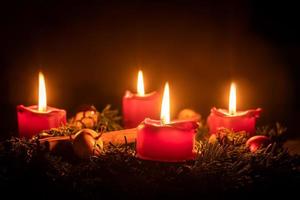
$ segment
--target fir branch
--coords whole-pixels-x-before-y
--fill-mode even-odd
[[[121,125],[119,124],[121,119],[121,118],[118,114],[118,110],[112,110],[110,105],[108,105],[101,111],[103,112],[98,112],[94,106],[91,106],[92,109],[94,109],[98,116],[98,120],[96,125],[92,129],[96,131],[101,133],[111,131],[119,130],[123,129]],[[69,120],[69,121],[70,122],[65,125],[57,128],[53,128],[49,130],[45,130],[40,133],[36,138],[40,138],[58,136],[68,136],[76,134],[77,132],[81,130],[81,129],[76,126],[72,123],[74,119],[74,117]]]
[[[111,110],[111,105],[107,105],[100,113],[100,118],[98,122],[96,127],[96,131],[106,132],[109,131],[113,131],[122,129],[122,127],[119,123],[121,119],[121,116],[118,115],[118,110]]]
[[[256,134],[259,135],[264,135],[268,137],[274,142],[276,142],[282,144],[287,140],[287,128],[283,126],[279,123],[278,122],[274,125],[276,126],[264,126],[257,128]]]
[[[229,191],[242,191],[251,188],[251,193],[255,188],[258,192],[261,187],[271,189],[275,185],[274,181],[284,187],[287,182],[296,186],[300,184],[300,157],[291,155],[283,148],[281,143],[274,142],[268,146],[251,153],[239,139],[234,138],[211,144],[206,139],[198,140],[196,144],[199,154],[195,160],[182,163],[167,163],[142,160],[136,158],[135,144],[109,145],[103,150],[99,156],[93,156],[88,160],[70,159],[72,152],[70,150],[68,158],[60,156],[59,152],[49,152],[45,146],[39,144],[37,140],[29,140],[14,138],[0,144],[0,182],[5,184],[9,180],[24,181],[22,185],[30,187],[46,184],[50,187],[43,187],[42,191],[53,196],[58,196],[62,190],[72,197],[83,198],[98,198],[108,195],[112,197],[140,197],[157,198],[162,193],[176,197],[191,194],[211,195],[216,193],[223,194]],[[28,184],[27,176],[39,181]],[[272,131],[279,133],[278,129]]]

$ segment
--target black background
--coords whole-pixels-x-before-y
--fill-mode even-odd
[[[137,71],[140,67],[144,72],[146,91],[162,90],[165,80],[170,82],[172,113],[174,118],[179,110],[188,107],[196,110],[206,118],[212,106],[226,108],[230,82],[234,80],[238,87],[238,110],[260,107],[264,110],[259,121],[259,125],[270,124],[278,121],[287,126],[291,136],[299,136],[299,83],[297,69],[299,65],[299,10],[293,1],[268,2],[254,1],[100,1],[80,2],[70,1],[9,1],[0,5],[0,18],[1,22],[0,39],[1,94],[0,98],[1,118],[1,137],[17,135],[16,113],[15,109],[18,104],[31,105],[37,103],[38,73],[41,69],[46,77],[48,105],[67,109],[69,118],[75,111],[77,107],[83,104],[95,104],[100,110],[107,104],[111,104],[115,108],[121,109],[122,97],[126,88],[135,91]]]

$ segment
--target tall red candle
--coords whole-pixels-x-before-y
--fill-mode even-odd
[[[46,97],[46,91],[44,77],[41,72],[39,75],[39,103],[40,104],[26,107],[22,105],[17,105],[17,116],[18,120],[19,136],[22,137],[30,138],[35,135],[44,130],[48,130],[49,129],[58,127],[66,123],[66,110],[58,109],[53,107],[47,106]]]
[[[137,94],[135,94],[129,91],[126,91],[124,96],[123,99],[123,120],[125,128],[132,128],[136,127],[146,118],[159,119],[160,105],[160,95],[155,91],[151,93],[147,94],[145,94],[144,89],[144,85],[142,71],[139,71],[138,75],[137,88]]]
[[[255,133],[256,119],[260,116],[261,110],[260,108],[247,110],[245,111],[236,111],[236,89],[235,84],[231,84],[229,99],[229,110],[213,108],[212,107],[211,112],[207,120],[207,122],[209,129],[212,134],[216,133],[219,128],[227,128],[232,130],[235,132],[241,131],[245,131],[251,135]]]
[[[146,120],[138,126],[137,140],[136,144],[137,156],[142,159],[159,161],[170,162],[179,162],[194,159],[196,154],[195,149],[195,136],[198,125],[195,120],[185,121],[175,121],[171,122],[170,119],[169,91],[169,87],[166,83],[165,90],[162,105],[161,116],[161,120],[144,119]]]

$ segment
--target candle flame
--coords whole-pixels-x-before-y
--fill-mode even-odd
[[[233,83],[231,83],[230,91],[229,100],[229,114],[233,115],[236,114],[236,85]]]
[[[163,101],[162,99],[161,114],[161,119],[162,123],[166,124],[169,123],[170,123],[170,102],[169,89],[169,85],[167,81],[164,88]]]
[[[39,96],[38,107],[38,111],[41,111],[42,112],[47,110],[47,104],[46,95],[46,91],[44,75],[40,72],[39,75]]]
[[[145,93],[144,88],[143,73],[141,70],[139,70],[138,75],[137,87],[137,91],[138,95],[143,96]]]

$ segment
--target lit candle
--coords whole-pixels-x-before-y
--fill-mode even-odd
[[[156,92],[155,91],[151,93],[145,95],[143,76],[142,70],[138,72],[137,90],[137,94],[134,94],[129,91],[126,91],[124,96],[123,99],[123,119],[125,128],[132,128],[136,127],[147,117],[155,119],[159,119],[160,101],[160,95]]]
[[[49,129],[58,127],[66,123],[66,111],[61,109],[54,108],[47,105],[46,90],[44,77],[42,73],[39,73],[39,98],[38,105],[35,105],[26,107],[22,105],[18,105],[17,108],[18,125],[19,131],[19,136],[22,137],[30,138],[35,135],[44,130],[48,130]]]
[[[152,160],[170,162],[179,162],[194,159],[196,154],[195,149],[195,135],[198,125],[195,120],[181,121],[170,121],[170,106],[169,87],[168,82],[165,86],[161,110],[161,120],[155,120],[147,118],[138,127],[136,146],[137,153],[137,157],[148,160]]]
[[[215,107],[211,109],[211,112],[207,120],[208,125],[209,129],[212,134],[216,133],[219,128],[227,128],[232,130],[235,132],[241,131],[245,131],[251,135],[255,132],[256,117],[257,118],[258,118],[260,114],[261,110],[260,108],[247,110],[245,111],[236,111],[236,87],[234,83],[232,83],[230,88],[229,103],[229,108],[228,110],[224,109],[216,109]]]

